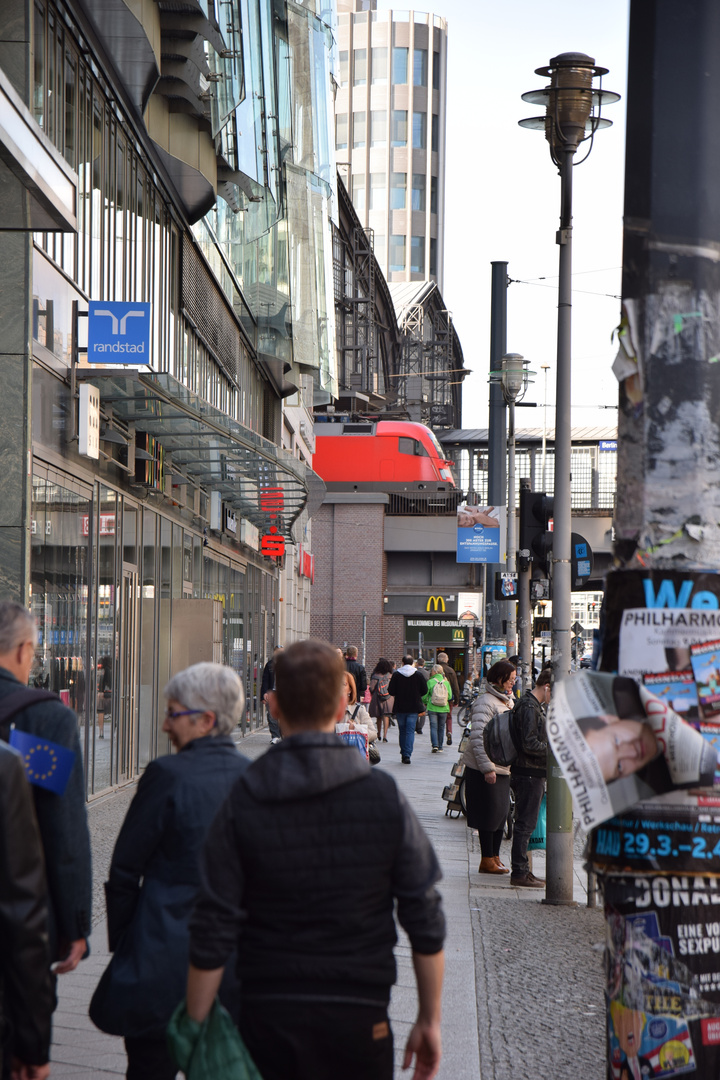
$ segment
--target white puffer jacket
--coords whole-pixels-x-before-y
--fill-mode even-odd
[[[494,715],[509,710],[514,704],[513,697],[504,694],[490,684],[486,684],[486,691],[479,695],[473,706],[471,728],[469,736],[469,744],[460,756],[459,760],[468,767],[486,773],[494,771],[500,775],[510,775],[510,768],[493,764],[486,754],[483,741],[483,732],[486,725]]]

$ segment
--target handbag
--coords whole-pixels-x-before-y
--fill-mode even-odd
[[[370,743],[368,749],[368,759],[371,765],[377,765],[381,760],[381,756],[379,752],[374,743]]]
[[[528,850],[537,850],[546,848],[546,796],[544,793],[539,811],[536,825],[528,844]]]

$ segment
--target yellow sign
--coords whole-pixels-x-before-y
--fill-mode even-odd
[[[465,633],[464,629],[453,629],[453,640],[459,640],[465,642]]]
[[[431,611],[431,605],[434,605],[434,611],[437,612],[439,608],[444,614],[445,610],[445,602],[443,597],[430,596],[428,600],[426,608],[427,613]]]

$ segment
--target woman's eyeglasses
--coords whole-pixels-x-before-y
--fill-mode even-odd
[[[195,710],[176,711],[166,710],[165,715],[165,719],[174,720],[184,716],[200,714],[204,713],[206,710],[195,709]]]

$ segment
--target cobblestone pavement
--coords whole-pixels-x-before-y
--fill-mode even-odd
[[[447,818],[440,796],[456,757],[456,747],[446,747],[444,754],[432,755],[428,730],[417,738],[411,766],[400,765],[396,728],[390,728],[390,743],[381,745],[381,768],[391,772],[428,831],[443,868],[442,892],[448,923],[446,980],[443,1001],[443,1058],[439,1080],[601,1080],[604,1075],[603,985],[600,948],[604,931],[601,909],[586,909],[580,841],[576,842],[575,908],[544,907],[535,892],[510,888],[508,880],[478,875],[477,838],[460,819]],[[55,1017],[52,1077],[67,1080],[124,1076],[126,1065],[122,1040],[98,1033],[87,1017],[89,999],[108,961],[102,888],[116,836],[135,788],[131,785],[89,807],[94,859],[95,901],[92,955],[76,972],[59,980],[59,1006]],[[410,946],[402,933],[396,951],[398,974],[390,1009],[395,1038],[397,1077],[400,1073],[403,1048],[417,1009]],[[267,731],[259,731],[239,741],[242,751],[255,759],[270,745]],[[540,877],[544,871],[544,853],[535,853],[533,871]]]

